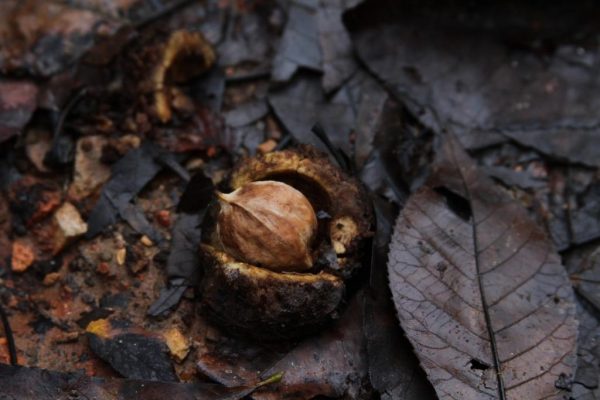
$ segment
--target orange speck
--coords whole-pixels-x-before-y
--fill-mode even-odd
[[[33,250],[31,246],[23,241],[19,240],[15,240],[12,245],[12,270],[16,272],[24,272],[35,260],[35,255]]]

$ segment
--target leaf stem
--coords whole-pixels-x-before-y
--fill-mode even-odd
[[[496,372],[497,379],[499,400],[506,400],[506,393],[501,368],[501,364],[496,341],[495,333],[492,326],[490,313],[485,291],[483,287],[482,275],[480,271],[480,253],[478,246],[477,225],[475,212],[473,209],[473,203],[471,193],[465,177],[455,154],[456,139],[452,136],[446,138],[450,143],[450,151],[454,163],[457,167],[459,172],[467,199],[472,210],[471,221],[474,251],[475,253],[475,265],[476,269],[478,286],[486,325],[490,342],[494,365]]]
[[[285,373],[286,372],[280,371],[270,376],[264,380],[258,383],[256,387],[257,388],[267,385],[275,383],[278,383],[283,377]]]

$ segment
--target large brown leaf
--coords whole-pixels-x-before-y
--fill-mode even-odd
[[[535,225],[524,209],[493,185],[463,150],[454,137],[448,136],[438,153],[431,176],[425,185],[410,197],[396,224],[391,246],[388,269],[392,293],[402,326],[413,345],[426,372],[441,399],[558,399],[564,396],[562,389],[574,374],[577,329],[573,292],[557,253],[541,228]]]

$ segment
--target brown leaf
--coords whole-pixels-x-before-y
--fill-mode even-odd
[[[285,372],[281,382],[257,392],[252,397],[257,400],[274,400],[284,397],[289,400],[312,398],[322,396],[337,398],[341,397],[349,399],[364,398],[364,382],[367,372],[365,346],[362,325],[362,313],[363,293],[358,293],[353,299],[342,319],[334,327],[320,335],[306,339],[265,372],[262,376],[268,376],[279,371]]]
[[[403,327],[440,398],[483,399],[559,399],[564,395],[556,381],[565,382],[572,378],[574,372],[577,329],[573,292],[557,253],[541,228],[535,225],[524,209],[496,188],[467,155],[454,137],[448,136],[437,157],[432,174],[425,186],[412,195],[397,221],[391,246],[388,269],[394,301]]]
[[[360,291],[354,296],[340,320],[328,329],[316,335],[308,337],[297,344],[291,342],[276,345],[245,341],[241,338],[226,337],[223,333],[211,328],[200,341],[199,352],[198,369],[212,379],[230,387],[254,381],[260,376],[264,377],[276,372],[284,372],[280,383],[265,388],[251,395],[256,400],[270,400],[284,398],[288,400],[310,399],[323,397],[330,398],[359,399],[367,398],[367,361],[362,322],[362,311],[363,295]]]

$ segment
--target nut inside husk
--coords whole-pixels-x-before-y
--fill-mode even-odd
[[[247,184],[229,194],[217,193],[221,208],[217,222],[217,233],[225,251],[238,260],[277,271],[300,271],[310,269],[313,265],[310,247],[317,229],[317,218],[309,201],[301,192],[286,184],[274,181],[260,181]]]
[[[348,176],[330,162],[327,156],[308,146],[303,146],[297,149],[274,152],[244,160],[232,172],[229,183],[233,192],[228,195],[219,194],[220,202],[207,212],[203,225],[203,241],[200,252],[204,273],[201,286],[203,308],[212,319],[230,332],[265,340],[277,340],[294,338],[313,332],[336,319],[344,302],[347,281],[360,266],[366,237],[371,235],[372,212],[365,191],[355,179]],[[293,215],[282,211],[287,200],[302,209]],[[278,189],[262,190],[247,198],[242,194],[249,188],[272,188]],[[277,222],[270,225],[264,222],[273,216],[257,215],[259,210],[274,214]],[[252,244],[252,251],[240,251],[239,238]],[[256,202],[254,211],[250,214],[241,205],[246,202]],[[283,238],[289,234],[294,237],[273,242],[273,234]],[[288,254],[293,247],[296,255],[292,257]],[[268,204],[275,200],[275,207]],[[276,199],[267,199],[272,194]]]

